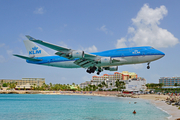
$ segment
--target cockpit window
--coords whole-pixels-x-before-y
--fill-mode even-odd
[[[154,49],[152,46],[150,49]]]

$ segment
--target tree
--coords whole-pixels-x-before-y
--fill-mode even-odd
[[[1,80],[1,85],[3,85],[3,80]]]
[[[35,88],[36,84],[32,84],[35,85],[33,87],[34,91],[36,87]]]
[[[98,86],[92,85],[93,89],[93,91],[96,91],[97,87]]]
[[[110,83],[111,88],[112,87],[112,83]]]
[[[102,87],[102,84],[98,84],[98,87],[102,89],[103,85]]]
[[[8,84],[7,83],[3,83],[3,87],[8,87]]]
[[[150,84],[148,82],[146,85],[147,89],[151,88],[150,87]]]
[[[174,86],[178,86],[177,82],[176,84],[175,82]]]
[[[15,90],[16,85],[13,81],[12,83],[9,83],[9,88],[12,89],[14,88]]]
[[[161,88],[163,88],[161,87],[165,85],[163,83],[159,83],[159,87]]]
[[[125,89],[125,83],[122,81],[117,80],[115,83],[115,87],[116,86],[118,91],[121,91],[121,89]]]

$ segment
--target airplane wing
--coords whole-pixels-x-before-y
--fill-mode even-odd
[[[102,58],[106,59],[107,57],[100,56],[87,53],[84,53],[84,51],[79,51],[63,47],[62,47],[45,42],[44,41],[35,39],[28,35],[25,36],[29,39],[29,40],[42,45],[57,51],[59,51],[54,54],[61,56],[62,57],[64,57],[71,60],[76,59],[74,63],[78,65],[83,68],[88,68],[94,66],[95,66],[100,63],[100,62]],[[112,62],[119,62],[123,59],[119,60],[121,59],[113,59]],[[78,58],[80,59],[77,59]]]

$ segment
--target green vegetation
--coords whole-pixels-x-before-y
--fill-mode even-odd
[[[161,83],[158,84],[154,83],[147,83],[146,85],[147,89],[152,89],[159,88],[163,88],[161,87],[165,84]]]
[[[125,83],[122,81],[117,80],[115,83],[116,88],[117,86],[117,91],[122,91],[120,90],[125,89]]]
[[[4,87],[8,87],[8,84],[7,83],[3,83],[2,87],[3,86]]]
[[[180,84],[175,83],[174,86],[180,86]]]
[[[146,87],[149,89],[151,89],[155,90],[155,92],[169,93],[180,93],[180,88],[162,88],[163,84],[161,82],[160,84],[152,83],[150,84],[149,82],[147,85],[146,83]],[[177,85],[178,87],[178,84],[175,84],[175,87]]]

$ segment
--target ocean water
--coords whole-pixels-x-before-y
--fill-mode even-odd
[[[158,109],[147,101],[145,100],[134,98],[129,98],[107,97],[92,96],[68,95],[52,95],[30,94],[0,94],[0,120],[166,120],[170,115]],[[132,113],[135,109],[137,113],[135,115]],[[138,102],[135,105],[134,102]]]

